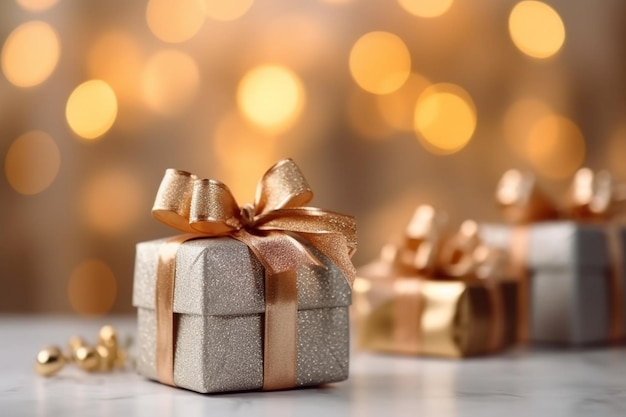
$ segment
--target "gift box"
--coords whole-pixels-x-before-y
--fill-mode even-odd
[[[153,211],[156,218],[189,234],[139,243],[136,249],[133,303],[138,310],[137,371],[144,376],[171,385],[203,393],[249,390],[274,390],[342,381],[348,377],[349,357],[349,309],[354,270],[349,260],[356,246],[355,225],[353,217],[303,206],[311,197],[311,192],[293,161],[285,160],[272,167],[261,180],[254,205],[239,207],[225,185],[213,180],[203,180],[182,171],[168,170],[157,195]]]
[[[359,269],[354,285],[353,307],[356,316],[357,344],[360,348],[379,352],[456,358],[482,355],[494,352],[510,344],[515,338],[516,286],[513,282],[497,283],[495,288],[490,288],[484,281],[434,280],[418,276],[390,279],[388,275],[379,275],[384,268],[377,264],[371,264]],[[501,335],[493,334],[501,331]]]
[[[524,270],[518,278],[526,296],[520,302],[520,321],[525,332],[519,336],[523,340],[553,343],[565,343],[574,345],[596,343],[622,337],[622,332],[613,328],[618,322],[626,323],[626,312],[621,308],[617,311],[611,311],[624,302],[613,302],[615,295],[621,300],[626,299],[626,274],[621,268],[618,277],[614,275],[606,227],[563,220],[541,222],[523,226],[485,224],[481,226],[481,236],[487,244],[508,250],[512,245],[521,245],[524,252]],[[625,257],[626,230],[621,228],[613,232],[620,241],[620,258]]]
[[[524,194],[507,199],[505,209],[512,224],[482,224],[480,230],[480,237],[488,244],[509,252],[511,275],[515,276],[519,284],[518,340],[529,341],[577,345],[623,340],[626,315],[623,305],[626,298],[626,272],[623,267],[623,260],[626,255],[626,229],[609,221],[608,215],[593,214],[570,198],[569,203],[575,207],[558,209],[536,186],[534,177],[529,174],[508,172],[502,179],[499,188],[506,186]],[[573,188],[583,183],[589,185],[592,173],[588,170],[580,170],[573,180]],[[594,189],[584,194],[593,197]]]
[[[204,393],[261,389],[263,384],[263,315],[265,311],[264,278],[263,266],[245,244],[228,237],[193,240],[183,243],[176,256],[176,281],[173,310],[176,316],[177,335],[174,353],[174,381],[177,386]],[[298,302],[297,325],[297,387],[345,380],[348,376],[349,332],[348,308],[351,298],[351,290],[342,272],[320,253],[316,253],[325,266],[301,266],[297,273]],[[156,380],[156,331],[155,286],[159,251],[166,239],[138,243],[137,250],[133,303],[138,309],[137,369],[140,374]]]
[[[509,345],[515,339],[517,284],[502,279],[501,271],[492,268],[487,277],[478,272],[479,263],[462,261],[463,257],[473,257],[475,252],[485,251],[486,247],[466,235],[456,250],[440,250],[437,237],[423,227],[415,224],[424,221],[424,212],[432,212],[432,208],[421,205],[410,223],[402,244],[385,247],[380,259],[358,269],[353,291],[353,307],[355,320],[357,345],[363,349],[388,353],[459,358],[493,353]],[[489,262],[493,268],[496,258],[492,256],[483,266]],[[454,245],[459,243],[458,239],[451,239],[446,243]],[[451,268],[440,268],[442,263],[450,263]]]

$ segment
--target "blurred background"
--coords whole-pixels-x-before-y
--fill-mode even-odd
[[[453,219],[500,220],[492,195],[500,175],[510,167],[535,171],[544,187],[561,198],[573,173],[581,166],[611,170],[618,180],[626,180],[626,2],[614,0],[600,2],[484,0],[156,0],[147,1],[15,0],[0,4],[0,158],[3,168],[0,177],[0,312],[70,312],[87,316],[130,312],[135,243],[176,233],[153,220],[149,211],[164,169],[172,167],[221,180],[230,187],[241,204],[252,200],[257,180],[276,160],[292,156],[302,169],[316,194],[313,205],[356,215],[359,223],[359,248],[354,260],[358,266],[374,258],[389,236],[402,230],[418,203],[430,203],[447,211]]]

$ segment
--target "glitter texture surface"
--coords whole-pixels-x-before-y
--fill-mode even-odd
[[[177,314],[177,340],[175,345],[174,380],[178,386],[203,393],[260,389],[263,383],[263,338],[262,315],[264,311],[264,272],[260,263],[245,245],[231,237],[192,240],[184,243],[177,254],[174,310]],[[299,308],[298,319],[297,386],[313,385],[344,380],[348,377],[349,333],[348,307],[351,297],[350,288],[341,272],[315,248],[310,248],[327,267],[299,266],[297,279]],[[156,379],[156,315],[154,309],[154,298],[158,249],[164,239],[137,244],[133,301],[138,310],[138,372],[151,379]]]

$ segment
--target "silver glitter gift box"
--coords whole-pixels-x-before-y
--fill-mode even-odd
[[[615,260],[610,256],[606,227],[578,223],[570,221],[537,222],[528,226],[527,253],[528,286],[528,307],[529,339],[533,341],[575,345],[608,342],[611,323],[611,303],[612,291],[619,291],[618,298],[622,307],[626,298],[626,275],[623,270],[618,279],[621,285],[611,286],[611,263]],[[496,224],[486,224],[481,226],[480,236],[486,244],[509,250],[514,226]],[[626,255],[626,229],[622,228],[617,232],[622,260]],[[621,314],[618,318],[626,323],[626,315]]]
[[[173,306],[175,315],[174,381],[177,386],[204,393],[261,389],[263,384],[263,315],[265,308],[263,267],[246,245],[230,237],[191,240],[182,244],[176,256],[176,275]],[[315,248],[308,247],[327,266],[299,266],[297,273],[298,306],[297,329],[297,386],[306,386],[341,381],[348,378],[349,340],[349,323],[348,312],[352,291],[340,270]],[[156,379],[156,333],[155,288],[159,248],[166,239],[138,243],[136,251],[133,304],[138,310],[138,348],[137,371],[150,379]]]

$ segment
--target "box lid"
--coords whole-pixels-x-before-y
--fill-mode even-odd
[[[174,295],[174,312],[185,314],[208,315],[218,316],[259,314],[265,312],[264,279],[264,268],[245,244],[231,237],[221,237],[191,240],[182,244],[178,251],[176,261],[176,277]],[[348,306],[351,299],[351,289],[342,273],[331,261],[315,248],[306,245],[327,267],[302,265],[297,270],[298,304],[300,310]],[[155,309],[155,287],[159,248],[167,239],[137,243],[134,279],[133,298],[133,306],[151,309]]]
[[[530,268],[562,268],[581,267],[606,268],[609,264],[606,229],[602,226],[566,221],[536,222],[529,225],[528,258]],[[508,250],[513,233],[514,226],[502,224],[482,224],[480,230],[480,236],[486,244]],[[624,241],[625,234],[623,228],[620,232],[620,238]]]

